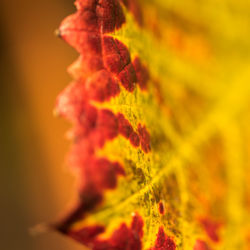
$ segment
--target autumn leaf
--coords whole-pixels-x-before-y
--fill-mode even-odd
[[[202,250],[207,249],[250,249],[250,225],[249,221],[250,201],[249,169],[250,135],[249,125],[250,119],[250,43],[250,3],[245,0],[205,1],[133,0],[76,0],[75,5],[78,10],[63,21],[58,31],[59,36],[77,50],[81,56],[68,69],[74,80],[57,98],[56,112],[70,121],[74,127],[66,134],[73,141],[67,162],[78,174],[79,198],[71,212],[53,226],[62,233],[95,250],[186,249]]]

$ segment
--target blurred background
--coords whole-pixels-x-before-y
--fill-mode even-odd
[[[69,125],[62,119],[53,117],[53,110],[56,98],[60,91],[71,81],[66,71],[67,66],[76,59],[77,55],[75,51],[54,35],[54,31],[59,25],[62,19],[74,11],[73,0],[38,0],[34,1],[28,0],[0,0],[0,81],[1,85],[0,112],[1,121],[0,130],[0,142],[1,186],[0,193],[1,197],[0,228],[0,248],[4,250],[71,250],[84,249],[76,243],[54,232],[50,232],[34,236],[29,233],[29,229],[40,223],[54,221],[71,201],[76,194],[73,177],[64,165],[64,158],[70,144],[65,140],[64,135]]]

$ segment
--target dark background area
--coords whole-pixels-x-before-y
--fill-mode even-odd
[[[1,169],[0,180],[1,186],[0,193],[1,197],[0,226],[0,248],[4,250],[75,250],[83,248],[73,241],[54,232],[48,232],[34,236],[29,233],[29,229],[41,223],[55,221],[76,195],[75,179],[64,164],[64,160],[70,143],[64,139],[64,135],[69,125],[62,119],[53,116],[53,110],[55,102],[57,96],[71,80],[66,71],[67,66],[73,62],[77,56],[75,51],[54,35],[54,31],[59,25],[63,18],[74,11],[73,1],[64,0],[1,0],[0,5],[0,117],[0,165]]]

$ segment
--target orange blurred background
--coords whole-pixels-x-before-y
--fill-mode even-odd
[[[0,241],[1,249],[8,250],[67,250],[84,249],[73,241],[54,232],[50,232],[34,236],[29,233],[29,229],[39,223],[54,221],[76,194],[73,177],[64,165],[64,158],[70,144],[65,140],[64,135],[69,125],[62,119],[53,117],[53,110],[56,97],[69,82],[70,78],[66,72],[67,66],[76,59],[77,55],[75,51],[62,41],[54,36],[54,31],[59,25],[63,18],[74,11],[73,1],[63,0],[0,0],[0,69],[1,91],[0,106],[1,118],[0,141],[1,186]]]

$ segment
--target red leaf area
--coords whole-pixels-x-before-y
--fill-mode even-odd
[[[122,223],[118,229],[114,231],[110,238],[107,240],[101,240],[95,238],[97,234],[104,232],[104,228],[100,226],[91,227],[85,228],[79,231],[75,231],[70,232],[70,236],[86,245],[91,246],[93,250],[107,250],[105,249],[114,250],[119,250],[117,249],[124,250],[122,249],[131,250],[138,250],[142,248],[141,239],[143,235],[143,222],[140,216],[134,214],[132,222],[129,228],[125,223]]]
[[[196,241],[195,245],[193,249],[196,250],[211,250],[211,249],[205,241],[199,239],[197,240]]]
[[[200,219],[200,223],[203,228],[210,239],[214,242],[218,243],[220,241],[219,232],[218,232],[220,228],[222,225],[222,223],[215,221],[207,217],[205,217]]]
[[[137,83],[141,90],[146,90],[149,77],[148,69],[143,65],[138,57],[132,61],[127,47],[119,41],[108,35],[108,33],[120,28],[125,21],[124,15],[119,0],[77,0],[75,4],[77,9],[76,13],[69,16],[62,23],[59,29],[59,36],[77,50],[80,54],[78,60],[70,67],[69,71],[75,80],[58,96],[56,108],[57,113],[74,123],[69,135],[74,141],[69,157],[69,164],[79,170],[80,176],[80,194],[77,206],[66,218],[56,225],[57,230],[68,235],[93,249],[122,249],[140,250],[142,246],[141,239],[143,235],[143,219],[138,215],[133,216],[133,220],[129,228],[124,222],[107,240],[100,240],[97,236],[106,230],[103,226],[96,225],[84,227],[76,231],[71,228],[72,224],[81,219],[89,212],[102,202],[104,190],[116,188],[118,176],[124,176],[125,172],[121,163],[111,161],[105,158],[96,157],[96,151],[104,146],[104,144],[120,135],[129,140],[132,146],[139,147],[147,154],[150,150],[150,135],[145,125],[139,124],[135,130],[122,113],[115,114],[111,110],[97,108],[90,103],[94,101],[101,102],[108,101],[119,94],[121,90],[121,85],[129,92],[133,92]],[[170,239],[165,237],[162,227],[159,231],[155,249],[175,249],[173,248],[161,248],[170,244]],[[138,11],[130,1],[123,1],[126,6]]]
[[[158,207],[159,213],[163,215],[165,212],[165,210],[164,205],[162,201],[160,201],[158,205]]]
[[[176,248],[176,246],[173,240],[167,236],[166,235],[164,231],[163,227],[160,227],[157,235],[157,239],[155,243],[155,246],[149,249],[150,250],[175,250]]]

